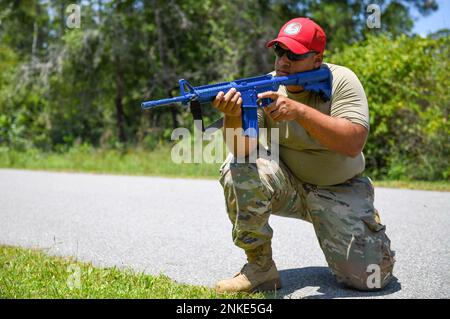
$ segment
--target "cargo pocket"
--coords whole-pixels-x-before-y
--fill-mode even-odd
[[[369,217],[363,217],[362,219],[368,229],[364,239],[365,245],[365,257],[367,269],[371,269],[374,270],[373,265],[377,265],[379,268],[381,278],[380,279],[381,289],[388,283],[392,276],[393,268],[395,261],[395,252],[390,249],[390,240],[385,232],[386,226],[380,223],[378,213],[375,209],[374,215]]]
[[[376,233],[381,232],[379,231],[384,230],[386,229],[385,225],[381,224],[379,218],[378,212],[377,212],[372,216],[365,216],[361,217],[362,220],[371,232]]]

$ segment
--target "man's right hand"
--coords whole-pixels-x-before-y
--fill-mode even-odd
[[[241,116],[242,98],[240,92],[237,92],[235,88],[231,88],[225,95],[222,91],[218,93],[212,103],[213,106],[226,115],[233,117],[237,117]]]
[[[242,110],[241,111],[242,103],[242,98],[240,92],[237,92],[235,88],[231,88],[225,95],[224,92],[219,92],[212,103],[214,107],[218,109],[221,112],[225,114],[223,125],[223,137],[229,151],[238,157],[244,157],[251,153],[257,147],[257,139],[247,137],[236,131],[236,129],[242,130],[242,122],[241,118]],[[234,130],[234,133],[230,133],[230,129]],[[229,132],[231,136],[227,135]]]

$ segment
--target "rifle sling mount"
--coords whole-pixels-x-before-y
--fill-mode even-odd
[[[193,117],[194,121],[199,120],[201,121],[201,129],[203,133],[205,130],[204,124],[202,116],[201,103],[197,100],[193,100],[189,102],[190,104],[190,111]],[[215,128],[219,129],[222,128],[223,124],[223,118],[220,118],[206,128],[206,129],[211,128]]]

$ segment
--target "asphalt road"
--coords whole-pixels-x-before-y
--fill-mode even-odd
[[[63,173],[0,169],[0,244],[41,248],[54,255],[73,256],[83,261],[89,261],[98,266],[118,266],[154,274],[163,273],[179,282],[212,287],[217,280],[227,277],[238,271],[245,261],[244,253],[233,245],[231,238],[231,225],[226,215],[222,190],[219,181]],[[395,280],[384,291],[372,293],[354,291],[339,287],[329,272],[311,225],[303,221],[272,216],[270,222],[274,230],[273,251],[284,287],[278,293],[278,297],[291,298],[450,298],[450,193],[424,191],[377,188],[375,192],[375,202],[396,252]]]

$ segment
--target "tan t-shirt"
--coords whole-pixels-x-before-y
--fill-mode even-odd
[[[295,121],[287,121],[275,122],[270,118],[266,116],[262,109],[258,109],[258,126],[268,128],[279,128],[279,150],[280,158],[290,169],[295,176],[302,181],[317,185],[333,185],[342,183],[358,174],[363,172],[365,167],[365,160],[362,153],[353,158],[331,151],[311,137],[303,127]],[[288,93],[285,86],[280,86],[279,92],[292,99],[314,108],[325,114],[335,117],[344,118],[364,126],[369,130],[369,115],[367,99],[363,87],[355,74],[349,69],[342,66],[325,63],[321,67],[328,67],[332,73],[332,96],[330,101],[324,103],[316,93],[306,91],[296,94]],[[267,145],[267,140],[261,140],[262,145]]]

